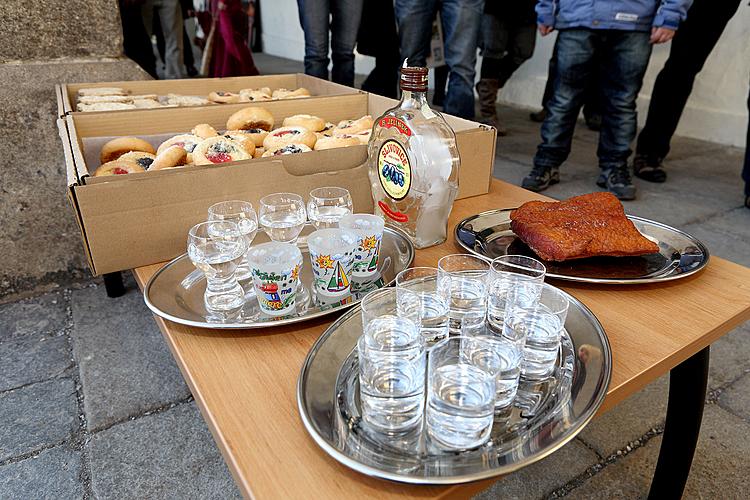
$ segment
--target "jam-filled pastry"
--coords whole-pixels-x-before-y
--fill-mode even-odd
[[[303,144],[310,148],[313,147],[317,139],[315,133],[301,126],[290,126],[276,129],[270,132],[264,140],[263,145],[267,150],[275,150],[287,144]]]
[[[357,146],[362,144],[359,139],[353,136],[341,136],[339,137],[324,137],[317,140],[313,149],[317,151],[342,147]]]
[[[103,145],[100,154],[100,162],[103,164],[118,158],[124,154],[133,151],[145,152],[155,154],[156,152],[151,144],[144,140],[134,137],[120,137],[109,141]]]
[[[273,91],[272,96],[273,99],[303,98],[311,96],[310,92],[306,89],[301,87],[295,90],[291,90],[283,88],[280,88]]]
[[[156,157],[150,166],[149,171],[153,171],[185,165],[187,158],[187,152],[181,147],[177,145],[173,145],[161,151]]]
[[[166,102],[168,105],[179,106],[201,106],[205,105],[212,104],[210,101],[205,98],[197,96],[182,95],[176,94],[167,94],[166,98]]]
[[[268,149],[262,154],[262,157],[268,157],[284,155],[293,154],[312,151],[311,148],[304,144],[293,144],[287,144],[278,148]]]
[[[336,126],[336,125],[330,122],[326,122],[324,128],[320,131],[316,132],[316,136],[319,138],[324,137],[328,137],[332,136],[333,130]]]
[[[262,88],[258,89],[247,88],[249,89],[243,89],[239,91],[240,101],[241,102],[267,101],[272,99],[271,89],[267,87]]]
[[[260,129],[268,131],[272,129],[274,122],[274,117],[269,111],[261,107],[247,107],[237,111],[228,118],[226,125],[226,130],[235,130]]]
[[[224,135],[236,136],[241,137],[248,137],[252,139],[257,149],[263,145],[263,141],[269,132],[265,130],[255,128],[257,129],[233,130],[227,130]]]
[[[248,134],[243,131],[226,131],[223,135],[243,147],[250,157],[255,155],[256,145],[252,134]]]
[[[373,126],[373,120],[370,115],[366,115],[356,120],[342,120],[333,131],[333,136],[348,135],[353,135],[366,130],[371,130]]]
[[[253,158],[258,158],[262,157],[265,152],[265,148],[261,146],[262,147],[256,147],[255,151],[253,155]]]
[[[319,132],[326,128],[326,122],[317,116],[306,114],[298,114],[285,118],[282,124],[284,127],[293,126],[301,126],[313,132]]]
[[[117,159],[105,163],[98,167],[93,174],[93,176],[99,176],[122,175],[134,173],[145,172],[145,169],[132,160],[127,160]]]
[[[203,139],[216,136],[219,134],[217,132],[211,125],[204,123],[196,125],[191,131],[191,134]]]
[[[241,145],[224,136],[219,136],[210,138],[204,140],[197,145],[193,152],[193,160],[196,165],[205,165],[218,164],[244,160],[252,158]]]
[[[240,95],[236,93],[221,91],[216,91],[208,93],[208,100],[215,103],[222,104],[227,104],[240,102]]]
[[[118,158],[120,160],[129,161],[133,161],[146,170],[148,170],[152,163],[156,157],[154,154],[144,152],[136,151],[132,151],[127,153],[126,153]]]
[[[361,144],[368,144],[370,139],[371,133],[371,129],[369,129],[353,134],[352,135],[352,136],[358,138]]]
[[[186,163],[192,163],[192,153],[195,148],[202,140],[200,137],[190,134],[181,134],[166,140],[159,146],[156,153],[159,154],[167,148],[173,145],[181,146],[186,151],[187,155]]]
[[[164,107],[157,100],[147,99],[134,99],[133,104],[135,108],[142,109],[148,109]]]

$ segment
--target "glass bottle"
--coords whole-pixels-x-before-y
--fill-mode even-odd
[[[431,109],[427,101],[427,68],[403,66],[401,70],[400,87],[402,91],[402,97],[398,105],[387,111],[376,120],[368,147],[369,174],[376,214],[382,215],[389,224],[405,231],[418,249],[445,242],[447,235],[447,221],[458,190],[458,171],[460,163],[455,134],[441,114]]]

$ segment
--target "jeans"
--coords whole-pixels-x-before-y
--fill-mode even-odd
[[[425,66],[432,33],[432,23],[437,11],[440,11],[444,40],[445,60],[449,70],[448,88],[443,108],[446,113],[470,119],[474,118],[474,97],[473,86],[475,77],[476,51],[481,20],[483,12],[484,0],[395,0],[395,10],[400,40],[401,60],[408,59],[409,66]]]
[[[165,69],[165,75],[167,79],[178,79],[184,77],[183,38],[183,21],[182,12],[179,0],[146,0],[142,6],[142,10],[145,27],[149,34],[153,34],[153,26],[154,16],[157,17],[164,37],[165,47],[164,59]]]
[[[481,28],[480,47],[482,51],[483,59],[480,78],[499,79],[499,87],[503,87],[520,65],[532,56],[535,48],[536,30],[536,24],[521,23],[515,19],[502,17],[485,13],[481,22]]]
[[[592,74],[598,73],[601,96],[602,122],[597,153],[602,170],[625,167],[631,152],[629,146],[636,134],[636,98],[641,87],[652,49],[647,32],[610,30],[565,29],[558,33],[557,69],[553,95],[547,106],[548,113],[541,129],[542,142],[538,147],[534,161],[535,165],[547,168],[560,166],[568,157],[577,116],[584,102],[586,85]]]
[[[333,64],[331,74],[332,82],[350,86],[354,84],[354,51],[362,13],[363,0],[297,0],[301,27],[304,31],[305,45],[304,65],[306,74],[328,80],[329,29],[330,31],[331,59]]]
[[[669,153],[671,140],[693,87],[694,81],[717,42],[728,22],[737,10],[740,0],[724,0],[720,1],[696,0],[688,11],[687,19],[682,23],[672,42],[669,57],[656,79],[650,102],[646,123],[638,137],[636,153],[662,159]]]
[[[601,115],[599,94],[598,75],[596,72],[591,74],[591,78],[587,81],[584,94],[583,113],[586,120],[596,117]],[[548,76],[545,87],[542,100],[542,108],[546,109],[548,104],[551,99],[554,92],[554,85],[557,69],[557,41],[553,47],[553,52],[548,65]]]

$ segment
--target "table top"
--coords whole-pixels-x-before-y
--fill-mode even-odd
[[[493,479],[463,485],[431,487],[400,484],[367,477],[338,463],[317,446],[302,424],[297,408],[296,385],[302,362],[312,345],[337,315],[304,323],[259,330],[235,331],[201,329],[176,324],[156,317],[157,322],[240,489],[246,497],[303,497],[376,496],[380,498],[469,496],[488,487]],[[698,274],[681,280],[651,285],[612,286],[556,283],[588,306],[602,323],[611,344],[613,360],[612,380],[600,413],[607,410],[702,349],[750,317],[750,269],[713,256],[708,266]],[[440,256],[461,251],[452,237],[452,228],[463,218],[490,209],[514,207],[526,201],[546,198],[495,179],[489,194],[456,201],[451,214],[448,241],[441,245],[417,251],[414,266],[436,266]],[[137,280],[142,287],[162,264],[134,269]]]

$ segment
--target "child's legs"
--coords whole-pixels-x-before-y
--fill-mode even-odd
[[[627,164],[627,160],[631,152],[630,145],[635,136],[637,125],[636,99],[641,87],[652,49],[648,32],[609,31],[602,46],[599,69],[602,104],[602,123],[597,154],[599,158],[600,167],[604,170],[621,167]]]
[[[557,40],[557,53],[554,91],[546,106],[547,116],[541,128],[542,143],[538,147],[534,161],[535,165],[547,167],[557,167],[566,160],[570,152],[572,138],[577,117],[583,102],[585,85],[592,71],[592,61],[597,48],[599,35],[595,31],[583,29],[560,30]]]

